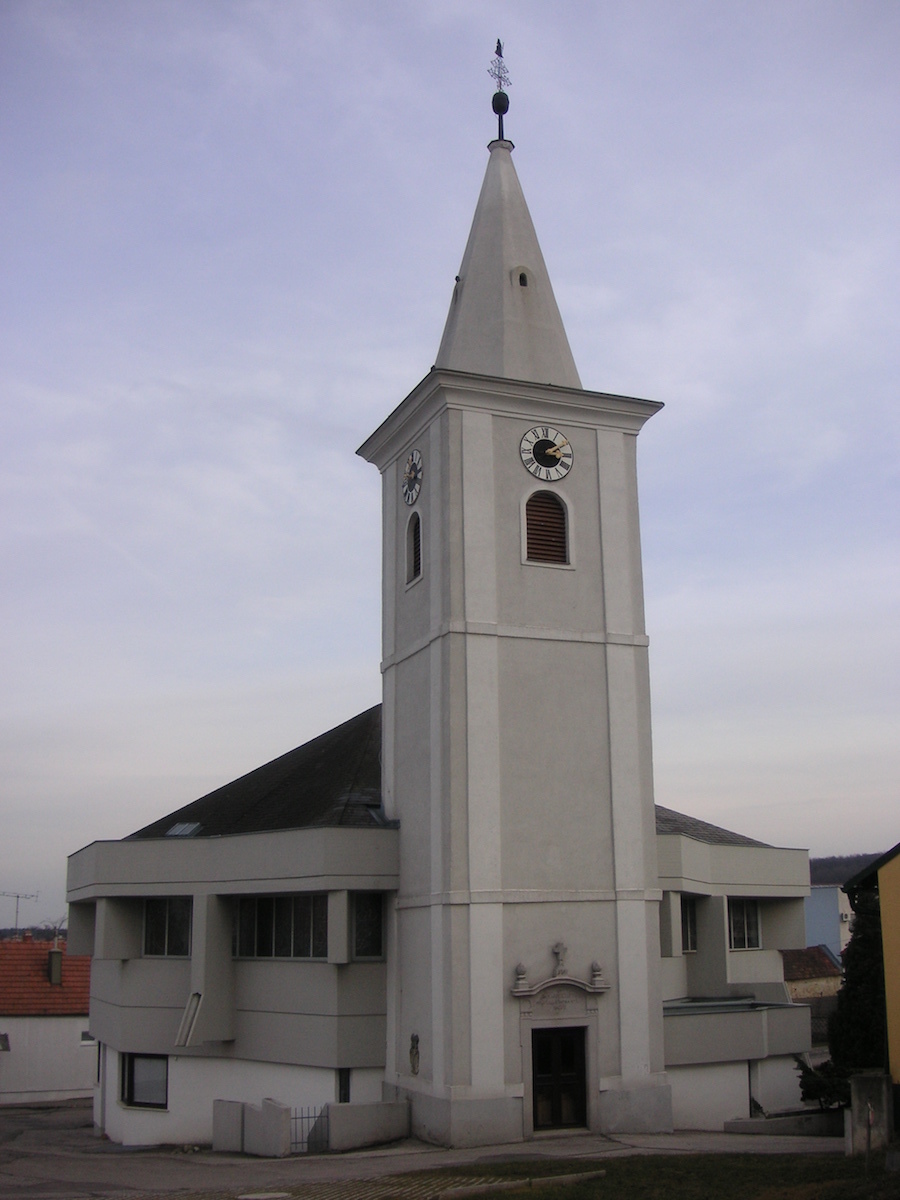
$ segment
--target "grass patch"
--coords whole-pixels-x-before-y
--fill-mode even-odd
[[[497,1179],[547,1179],[547,1183],[500,1193],[504,1200],[640,1200],[900,1200],[900,1173],[885,1173],[883,1156],[872,1156],[867,1179],[864,1161],[832,1154],[812,1155],[689,1155],[637,1155],[576,1160],[485,1162],[452,1170],[454,1175],[490,1176]],[[602,1167],[606,1172],[604,1178],[564,1185],[553,1185],[552,1175],[591,1171]],[[439,1191],[439,1172],[431,1173]]]

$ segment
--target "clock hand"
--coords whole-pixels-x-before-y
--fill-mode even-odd
[[[560,443],[547,448],[544,452],[557,458],[560,458],[564,447],[569,445],[568,439],[563,439]]]

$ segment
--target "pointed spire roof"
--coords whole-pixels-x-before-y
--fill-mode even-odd
[[[581,384],[534,228],[511,157],[513,143],[499,138],[489,144],[490,156],[435,367],[581,389]]]

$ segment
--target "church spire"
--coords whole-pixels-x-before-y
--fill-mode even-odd
[[[437,358],[436,367],[577,388],[581,385],[528,208],[510,155],[514,144],[503,137],[503,118],[508,110],[508,98],[504,89],[510,82],[498,40],[496,56],[488,70],[499,86],[491,102],[498,119],[500,136],[489,144],[490,157]]]

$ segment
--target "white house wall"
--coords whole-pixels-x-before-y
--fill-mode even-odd
[[[237,1059],[193,1058],[172,1054],[168,1059],[168,1106],[165,1110],[127,1106],[120,1100],[121,1080],[121,1056],[111,1048],[106,1048],[101,1081],[94,1098],[94,1123],[114,1141],[127,1145],[149,1145],[193,1142],[209,1144],[213,1138],[213,1102],[217,1099],[241,1101],[257,1105],[268,1097],[290,1107],[318,1107],[337,1100],[336,1072],[332,1069],[292,1066]],[[365,1097],[372,1097],[371,1081],[363,1076]],[[351,1075],[351,1097],[356,1098]]]
[[[674,1127],[683,1130],[721,1130],[726,1120],[749,1117],[749,1093],[748,1064],[745,1060],[717,1064],[673,1067],[667,1067],[667,1077],[671,1087]]]
[[[82,1035],[88,1032],[88,1017],[83,1016],[23,1017],[0,1017],[0,1029],[9,1036],[10,1051],[0,1053],[0,1104],[19,1104],[84,1097],[92,1094],[97,1069],[97,1048],[94,1042],[82,1042]]]

